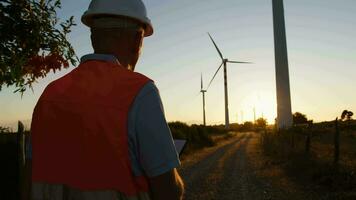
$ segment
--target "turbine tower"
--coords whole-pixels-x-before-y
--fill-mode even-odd
[[[275,65],[276,81],[277,103],[277,127],[280,129],[288,128],[292,126],[292,114],[291,105],[290,86],[288,64],[288,60],[285,27],[283,0],[272,0],[273,12],[274,37],[275,53]]]
[[[206,121],[205,106],[205,94],[207,91],[208,90],[204,90],[203,87],[203,78],[201,73],[201,88],[200,92],[202,93],[203,107],[203,123],[205,127],[206,125]]]
[[[221,65],[219,67],[215,73],[208,86],[208,89],[214,79],[216,75],[222,66],[224,66],[224,85],[225,103],[225,127],[226,129],[229,128],[229,119],[228,100],[228,96],[227,77],[227,63],[247,64],[250,64],[250,62],[231,61],[226,58],[224,58],[221,52],[217,46],[215,42],[209,33],[208,34],[216,49],[222,61]]]

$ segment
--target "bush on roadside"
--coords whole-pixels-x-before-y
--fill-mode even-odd
[[[213,135],[216,135],[227,134],[227,131],[222,128],[218,126],[209,126],[195,125],[195,124],[190,126],[185,123],[181,122],[170,122],[169,125],[170,128],[174,139],[183,139],[187,140],[187,147],[185,151],[185,152],[189,152],[192,150],[198,149],[200,148],[214,146],[215,144],[214,140],[212,138]]]

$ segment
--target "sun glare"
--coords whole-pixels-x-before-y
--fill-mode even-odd
[[[257,92],[253,92],[245,97],[241,103],[241,107],[244,109],[238,112],[240,116],[238,120],[239,123],[247,121],[253,121],[255,117],[257,119],[261,117],[266,118],[269,124],[274,124],[276,116],[276,104],[274,96],[272,91],[259,91]]]

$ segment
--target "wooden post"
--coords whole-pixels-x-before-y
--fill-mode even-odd
[[[295,134],[293,130],[291,133],[291,145],[294,152],[295,147],[295,143],[294,138],[295,140]]]
[[[340,151],[339,149],[340,141],[339,139],[340,135],[339,130],[338,118],[336,118],[335,123],[335,127],[334,144],[334,162],[335,166],[337,166],[339,162],[339,155]]]
[[[24,170],[25,159],[24,158],[24,126],[22,122],[20,121],[18,121],[18,128],[16,144],[17,146],[17,155],[18,157],[17,164],[18,178],[17,176],[18,194],[18,198],[21,199],[23,182]]]
[[[310,153],[311,139],[312,131],[312,127],[313,123],[311,122],[309,122],[308,126],[308,130],[306,142],[305,148],[306,154],[309,154]]]

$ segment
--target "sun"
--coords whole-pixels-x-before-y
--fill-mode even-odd
[[[247,121],[253,121],[255,116],[257,119],[261,117],[266,118],[269,124],[273,124],[275,123],[276,113],[276,102],[274,94],[272,91],[254,91],[249,94],[248,94],[242,99],[240,107],[243,109],[239,112],[240,117],[238,121],[239,123]]]

